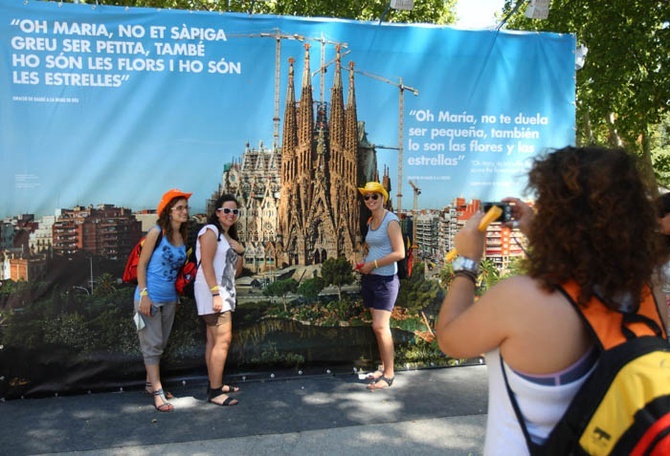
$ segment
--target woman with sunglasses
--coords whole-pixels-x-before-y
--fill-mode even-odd
[[[399,290],[399,279],[397,275],[397,262],[405,257],[404,243],[398,217],[384,207],[388,199],[388,192],[379,182],[367,182],[365,187],[357,189],[363,196],[365,205],[371,212],[364,244],[365,257],[363,262],[355,267],[362,274],[361,285],[361,293],[364,305],[369,308],[372,316],[372,328],[377,340],[382,365],[380,370],[369,374],[367,379],[371,381],[367,388],[371,390],[385,389],[393,385],[394,377],[394,345],[390,325],[390,318]]]
[[[179,269],[186,259],[186,249],[185,244],[189,214],[188,199],[192,194],[175,189],[171,189],[162,196],[157,208],[159,218],[156,225],[150,229],[147,233],[139,259],[137,270],[137,285],[134,296],[135,310],[141,320],[141,327],[138,319],[138,336],[147,374],[145,388],[146,394],[153,396],[155,410],[161,412],[173,412],[173,405],[168,401],[173,395],[164,392],[160,378],[159,362],[167,343],[174,321],[178,299],[175,283]]]
[[[235,405],[239,402],[227,394],[239,391],[238,387],[223,384],[223,371],[232,337],[232,313],[235,309],[236,302],[235,277],[242,272],[244,248],[239,242],[235,224],[239,218],[238,203],[233,195],[225,194],[217,199],[214,212],[210,216],[206,225],[199,231],[196,244],[196,256],[199,266],[194,285],[194,292],[198,313],[206,325],[206,339],[205,360],[208,372],[208,401],[219,406],[230,406]]]

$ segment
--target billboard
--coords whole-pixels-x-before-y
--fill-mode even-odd
[[[562,34],[485,30],[473,31],[433,25],[382,24],[347,20],[132,8],[97,5],[0,0],[0,155],[0,217],[5,225],[17,226],[25,213],[35,216],[31,232],[39,229],[39,217],[53,217],[70,208],[108,205],[136,211],[153,210],[165,189],[176,187],[194,193],[189,202],[195,212],[205,212],[208,199],[219,190],[225,171],[249,149],[280,150],[291,67],[297,94],[308,85],[316,103],[328,103],[340,76],[346,98],[355,95],[356,117],[364,127],[368,146],[375,150],[378,173],[390,176],[395,208],[408,209],[415,186],[421,187],[420,209],[439,210],[456,198],[491,201],[522,194],[530,161],[544,150],[574,144],[575,102],[574,36]],[[14,365],[13,384],[0,388],[7,391],[38,378]],[[81,304],[49,293],[50,305],[62,309]],[[5,342],[4,361],[12,362],[27,355]],[[132,299],[128,291],[121,315],[128,314],[127,337],[134,337],[129,315]],[[89,293],[93,291],[94,258],[87,258],[82,265],[91,276]],[[105,358],[97,355],[86,360],[86,370]],[[327,350],[313,347],[314,356],[330,359]],[[2,251],[11,251],[12,239],[3,238]],[[79,375],[64,389],[73,388],[87,375]],[[271,340],[271,346],[280,348],[285,338]],[[67,280],[66,274],[54,274],[55,282]],[[2,337],[18,337],[5,328]],[[330,339],[343,336],[328,329]],[[52,360],[35,360],[35,364],[51,364]],[[1,280],[11,274],[5,266]],[[196,348],[199,357],[205,337]],[[67,370],[77,363],[63,362]],[[347,335],[343,340],[355,340],[358,336]],[[11,309],[27,305],[25,299]],[[249,358],[242,348],[239,358]]]

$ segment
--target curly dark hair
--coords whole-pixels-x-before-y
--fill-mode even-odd
[[[170,216],[172,209],[178,201],[183,200],[181,199],[188,201],[188,199],[181,196],[171,199],[160,214],[157,223],[161,228],[163,233],[167,238],[170,243],[174,244],[174,232],[170,220]],[[188,238],[188,223],[182,223],[179,230],[185,243]]]
[[[567,147],[536,158],[529,174],[528,189],[536,195],[535,207],[537,212],[528,232],[530,255],[526,264],[530,276],[541,281],[547,290],[572,279],[582,288],[578,303],[583,305],[596,293],[612,309],[618,308],[621,296],[641,297],[646,284],[650,283],[654,269],[664,261],[664,249],[662,239],[657,230],[656,190],[653,184],[644,179],[635,156],[621,149],[609,149],[597,147]]]
[[[235,203],[238,209],[240,205],[236,198],[231,194],[222,194],[216,201],[214,207],[214,211],[210,215],[208,219],[208,223],[215,225],[219,230],[220,234],[224,232],[223,226],[222,227],[217,214],[217,210],[226,202],[231,201]],[[228,231],[228,235],[234,240],[239,242],[239,239],[237,231],[236,224],[233,224]]]
[[[658,215],[659,219],[665,217],[670,211],[670,192],[666,192],[661,195],[658,200]],[[665,241],[665,245],[667,253],[670,254],[670,235],[664,234]]]

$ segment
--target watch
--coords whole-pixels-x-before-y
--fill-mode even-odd
[[[474,274],[475,277],[479,275],[479,262],[466,257],[458,256],[453,262],[453,272],[455,273],[463,271],[469,273]]]

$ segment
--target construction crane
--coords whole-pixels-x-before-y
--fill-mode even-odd
[[[274,96],[273,137],[273,148],[277,148],[279,144],[280,102],[279,88],[281,72],[281,40],[294,40],[302,42],[306,40],[306,37],[296,34],[283,34],[278,28],[273,32],[263,32],[251,34],[229,34],[228,37],[239,38],[237,37],[250,38],[272,38],[276,40],[275,49],[275,79]]]
[[[404,127],[404,93],[407,89],[417,97],[419,93],[418,89],[405,85],[400,77],[398,78],[399,82],[394,81],[378,75],[359,70],[352,70],[356,73],[396,86],[399,90],[399,101],[398,124],[398,173],[397,184],[398,188],[397,199],[397,205],[396,210],[399,214],[402,209],[402,186],[403,164],[403,147],[404,137],[403,133]]]
[[[322,36],[318,38],[307,37],[296,34],[284,34],[278,28],[271,32],[264,32],[249,34],[232,34],[226,35],[230,38],[271,38],[275,39],[275,75],[274,96],[273,137],[273,146],[276,150],[279,144],[280,104],[280,92],[281,62],[281,40],[294,40],[302,42],[309,41],[316,41],[322,44],[321,53],[322,67],[324,67],[325,55],[325,45],[331,44],[346,48],[348,43],[341,43],[327,40]],[[324,89],[322,80],[321,85],[322,99]]]
[[[416,184],[416,183],[409,179],[409,183],[413,190],[413,207],[412,211],[413,215],[412,232],[412,248],[418,248],[417,239],[416,240],[417,230],[417,226],[418,204],[418,197],[421,193],[420,188]]]
[[[312,78],[317,73],[321,72],[320,85],[320,101],[324,102],[325,92],[325,74],[328,66],[336,61],[337,57],[326,63],[325,60],[325,46],[328,44],[334,45],[337,53],[339,53],[342,48],[346,48],[348,47],[347,43],[344,43],[326,40],[322,34],[320,38],[308,38],[311,40],[321,43],[320,58],[320,68],[311,74]],[[349,53],[349,51],[340,54],[340,58]]]
[[[325,94],[324,81],[326,72],[328,67],[338,60],[337,56],[329,61],[324,63],[323,61],[325,57],[323,53],[323,47],[322,49],[322,62],[320,68],[312,72],[311,76],[312,78],[317,74],[321,73],[320,84],[320,100],[323,101]],[[350,53],[352,51],[348,50],[347,51],[340,53],[339,56],[340,59]],[[339,45],[336,45],[336,52],[339,53],[340,49]]]

